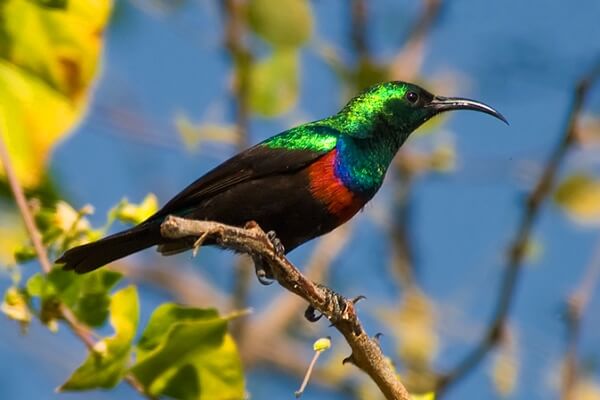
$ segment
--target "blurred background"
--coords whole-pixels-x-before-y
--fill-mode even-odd
[[[47,7],[43,12],[58,13],[51,1],[0,1],[0,88],[2,128],[18,173],[30,196],[47,205],[62,199],[76,210],[91,204],[96,212],[86,217],[92,226],[103,226],[111,209],[125,197],[132,203],[165,202],[180,189],[239,150],[293,126],[336,113],[350,97],[373,83],[390,80],[414,81],[436,94],[480,99],[501,111],[511,123],[509,127],[481,114],[465,112],[452,113],[425,125],[401,150],[378,196],[345,227],[294,251],[289,258],[311,276],[347,296],[366,295],[357,310],[369,333],[381,333],[382,350],[395,364],[409,389],[419,393],[437,387],[444,399],[600,399],[600,230],[600,84],[581,87],[582,108],[573,107],[577,84],[600,62],[600,2],[551,0],[488,2],[472,0],[277,1],[135,0],[68,2],[78,17],[70,26],[32,16],[30,7]],[[140,290],[142,327],[155,307],[166,300],[223,311],[251,308],[253,313],[230,324],[243,361],[247,391],[253,399],[291,399],[312,356],[312,341],[331,334],[334,346],[320,360],[304,399],[377,399],[378,389],[357,369],[340,363],[350,352],[342,337],[324,321],[312,325],[303,319],[304,304],[278,286],[260,287],[246,262],[218,249],[204,248],[195,259],[188,253],[164,259],[149,250],[113,264]],[[24,336],[14,320],[0,318],[0,397],[8,399],[124,399],[138,395],[123,383],[114,390],[59,394],[54,391],[84,359],[85,349],[67,328],[54,333],[34,320]],[[35,260],[16,267],[13,253],[27,240],[5,182],[0,203],[0,289],[4,291],[40,270]],[[25,65],[31,86],[12,76],[7,64]],[[536,196],[530,196],[540,181],[550,184]],[[569,116],[576,118],[576,129],[569,133]],[[23,116],[23,122],[9,122],[7,115]],[[20,97],[31,96],[26,106],[18,108]],[[65,39],[68,45],[53,46],[55,38]],[[52,92],[37,86],[46,81]],[[556,176],[542,178],[556,167]]]

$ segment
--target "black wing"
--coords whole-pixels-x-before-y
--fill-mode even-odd
[[[194,206],[202,201],[226,190],[237,184],[274,174],[284,174],[294,172],[307,166],[329,151],[291,150],[280,148],[271,148],[263,144],[259,144],[240,153],[221,164],[191,184],[169,201],[155,214],[149,220],[165,217],[170,214],[176,214]]]

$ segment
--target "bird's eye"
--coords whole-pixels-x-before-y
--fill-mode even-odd
[[[411,91],[406,94],[406,98],[410,103],[415,104],[419,99],[419,95],[416,93]]]

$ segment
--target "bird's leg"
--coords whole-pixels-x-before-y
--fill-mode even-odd
[[[254,263],[256,276],[259,282],[264,285],[270,285],[274,282],[273,278],[273,274],[270,266],[262,257],[257,255],[253,255],[252,258]]]
[[[347,314],[352,314],[355,312],[352,306],[359,301],[365,299],[366,297],[362,295],[357,296],[351,299],[347,299],[343,296],[329,288],[323,285],[317,284],[320,288],[326,292],[326,301],[327,303],[325,307],[328,308],[331,304],[332,312],[332,316],[328,316],[332,326],[336,324],[338,318],[340,315],[342,319],[347,318]],[[309,305],[304,314],[306,319],[310,322],[317,322],[324,314],[317,314],[315,308],[311,305]],[[360,335],[360,328],[355,326],[355,333]]]
[[[276,232],[272,230],[266,233],[269,240],[273,246],[275,250],[276,255],[279,257],[283,256],[285,253],[285,249],[280,239],[276,236]]]

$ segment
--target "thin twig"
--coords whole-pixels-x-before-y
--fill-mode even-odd
[[[0,133],[0,160],[4,168],[5,173],[16,203],[18,207],[26,228],[28,234],[36,252],[42,269],[45,273],[49,273],[52,269],[52,265],[49,260],[45,247],[43,245],[41,236],[35,224],[35,222],[30,210],[22,188],[14,170],[1,131]]]
[[[437,390],[442,391],[457,381],[478,365],[488,352],[497,345],[500,339],[500,334],[509,314],[510,309],[515,297],[516,285],[519,278],[528,241],[534,224],[539,216],[542,205],[549,195],[555,183],[558,171],[568,151],[575,142],[576,124],[590,88],[600,76],[600,64],[598,64],[578,82],[562,138],[549,159],[543,172],[533,190],[526,199],[524,212],[514,239],[508,248],[508,257],[495,310],[491,321],[479,343],[457,366],[446,373],[439,376],[436,383]]]
[[[1,131],[0,134],[0,158],[10,187],[26,227],[28,234],[33,245],[42,270],[47,275],[52,269],[52,264],[49,259],[46,249],[43,244],[41,239],[41,235],[36,225],[22,188],[15,173]],[[60,310],[62,316],[76,336],[85,344],[89,351],[94,351],[95,342],[91,330],[84,324],[80,322],[69,308],[64,304],[60,304]],[[125,379],[132,387],[142,395],[148,397],[142,387],[133,375],[128,374]]]
[[[600,241],[598,241],[591,259],[581,282],[568,298],[566,304],[567,309],[565,318],[567,327],[565,356],[562,380],[561,397],[562,400],[575,400],[575,389],[579,378],[578,355],[578,348],[580,333],[581,323],[583,316],[595,287],[600,279]]]
[[[231,92],[237,133],[237,150],[242,151],[248,146],[249,103],[250,67],[253,60],[251,52],[244,44],[243,39],[246,25],[243,0],[226,0],[221,3],[226,25],[224,33],[225,37],[224,44],[233,62],[234,74],[234,79]],[[232,304],[232,309],[241,309],[247,307],[252,273],[249,267],[251,261],[243,256],[237,259],[234,278],[234,286]],[[237,339],[242,341],[247,327],[247,318],[238,318],[232,325],[232,332]]]
[[[161,232],[164,237],[174,239],[199,236],[206,232],[221,246],[240,252],[260,257],[268,263],[272,270],[274,277],[280,285],[306,300],[312,308],[328,318],[336,328],[345,338],[352,350],[351,356],[347,359],[369,375],[387,399],[408,400],[409,396],[389,361],[385,358],[377,342],[367,335],[359,321],[352,301],[345,299],[323,286],[315,283],[308,279],[292,264],[284,256],[278,255],[272,243],[256,223],[250,223],[244,228],[230,226],[210,221],[197,221],[168,216],[161,226]]]

